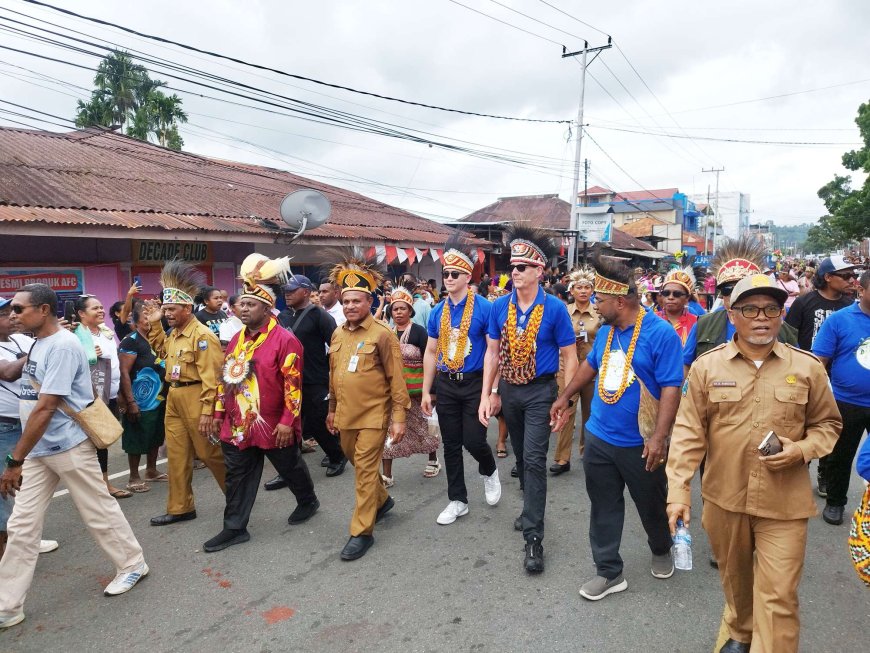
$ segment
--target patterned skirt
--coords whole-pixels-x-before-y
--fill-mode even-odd
[[[416,397],[411,397],[411,408],[407,411],[406,424],[406,433],[401,442],[392,446],[385,446],[382,458],[389,460],[409,457],[415,454],[428,454],[438,450],[440,439],[437,433],[430,433],[428,421],[421,408],[421,400]]]

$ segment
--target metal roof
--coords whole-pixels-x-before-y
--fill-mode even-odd
[[[312,188],[323,192],[333,204],[330,223],[305,234],[304,241],[325,238],[443,245],[454,229],[353,192],[271,168],[211,159],[187,153],[176,152],[103,129],[89,129],[65,133],[0,127],[0,221],[107,226],[234,233],[279,234],[284,225],[278,212],[281,199],[288,193],[301,188]]]

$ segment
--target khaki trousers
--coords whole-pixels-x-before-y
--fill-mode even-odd
[[[199,433],[199,423],[202,405],[200,399],[201,385],[196,385],[169,389],[166,405],[165,428],[165,441],[167,450],[169,486],[167,502],[167,514],[178,515],[193,511],[195,507],[192,486],[193,461],[194,453],[208,467],[221,489],[225,491],[225,468],[222,451],[219,445],[213,445]]]
[[[46,511],[56,488],[61,481],[68,489],[70,496],[92,537],[114,565],[116,573],[132,571],[144,561],[142,549],[116,500],[109,495],[91,441],[86,441],[62,453],[25,460],[22,471],[23,485],[16,496],[12,514],[8,522],[8,543],[0,565],[0,614],[11,615],[21,611],[35,571]]]
[[[341,446],[345,456],[355,469],[356,497],[355,507],[350,526],[350,536],[370,535],[373,533],[377,510],[387,501],[388,494],[380,478],[380,465],[386,438],[386,428],[382,429],[341,429],[340,434]]]
[[[589,384],[581,390],[579,394],[570,398],[575,404],[568,409],[568,420],[558,434],[553,461],[563,461],[570,462],[572,444],[579,398],[579,406],[581,410],[581,423],[578,435],[578,445],[579,457],[583,457],[585,445],[585,423],[589,416],[594,384]],[[566,386],[562,373],[558,372],[557,379],[560,395]]]
[[[800,631],[798,591],[804,562],[808,519],[786,520],[768,519],[727,511],[708,501],[703,506],[702,522],[719,565],[720,577],[727,605],[725,621],[730,637],[738,642],[751,643],[751,653],[798,653]]]

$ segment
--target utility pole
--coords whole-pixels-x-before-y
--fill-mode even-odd
[[[584,159],[584,206],[588,206],[588,181],[590,165],[588,159]],[[584,239],[583,245],[582,260],[585,266],[587,262],[587,243]]]
[[[702,169],[702,172],[710,172],[715,173],[716,177],[715,198],[715,210],[713,232],[713,254],[715,254],[716,248],[717,223],[720,219],[719,212],[719,176],[720,172],[724,171],[724,167],[720,168]]]
[[[707,200],[704,215],[704,253],[705,255],[709,254],[709,224],[710,202],[710,186],[708,183],[707,196]]]
[[[575,234],[569,242],[568,258],[571,267],[577,266],[576,249],[578,237],[578,220],[579,216],[576,210],[578,200],[580,177],[581,151],[583,127],[586,69],[602,51],[612,47],[611,37],[608,37],[607,45],[589,48],[588,41],[584,41],[584,48],[580,51],[569,53],[563,45],[562,58],[574,57],[578,54],[582,55],[581,64],[581,71],[580,97],[577,121],[575,126],[576,132],[575,165],[572,195],[570,201],[570,212],[569,229]],[[588,61],[589,53],[594,53],[592,61]]]

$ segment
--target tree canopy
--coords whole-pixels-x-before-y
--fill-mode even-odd
[[[167,85],[163,81],[151,79],[146,68],[136,63],[126,51],[114,50],[100,62],[94,80],[95,87],[88,101],[78,100],[75,121],[77,127],[100,126],[119,126],[126,129],[127,135],[145,141],[151,140],[164,147],[180,151],[184,142],[178,130],[179,124],[187,121],[187,115],[182,108],[182,100],[174,93],[170,97],[159,89]]]
[[[866,180],[861,188],[853,189],[851,176],[834,175],[834,179],[819,189],[818,195],[823,201],[830,215],[820,218],[819,224],[810,229],[804,248],[814,251],[820,252],[839,248],[851,241],[859,240],[870,236],[870,176]],[[852,171],[861,171],[870,174],[870,102],[860,105],[855,121],[864,144],[862,148],[845,153],[842,158],[843,166]]]

